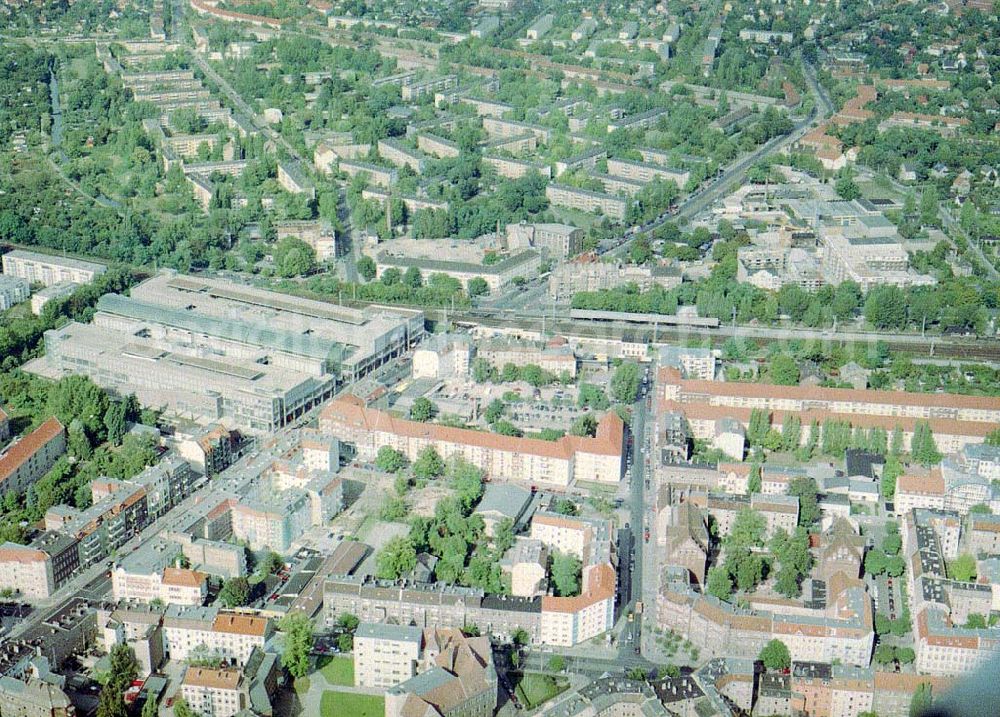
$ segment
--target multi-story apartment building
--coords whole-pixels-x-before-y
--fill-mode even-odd
[[[542,593],[546,584],[547,574],[548,548],[542,541],[523,537],[518,537],[513,545],[502,558],[501,567],[504,573],[510,575],[511,581],[511,594],[517,597],[534,598]]]
[[[677,368],[665,367],[658,371],[658,380],[664,402],[660,408],[681,411],[686,415],[696,438],[712,438],[716,421],[726,418],[735,419],[746,425],[753,408],[770,412],[772,426],[780,428],[785,415],[796,413],[804,426],[814,421],[820,424],[828,420],[839,420],[864,429],[879,427],[891,432],[899,428],[907,448],[918,423],[926,422],[932,430],[939,450],[953,453],[972,443],[982,443],[994,424],[1000,419],[1000,407],[986,397],[849,389],[820,388],[691,380],[682,378]]]
[[[858,717],[861,713],[870,712],[874,701],[873,674],[871,669],[844,665],[833,665],[822,662],[794,662],[791,671],[791,709],[805,717]]]
[[[398,198],[404,205],[408,212],[412,213],[423,210],[447,211],[449,207],[448,203],[431,199],[427,197],[414,195],[396,194],[391,195],[383,190],[368,187],[362,190],[362,198],[377,202],[383,205],[392,198]]]
[[[554,205],[577,209],[587,212],[593,212],[599,209],[602,214],[619,221],[624,218],[627,205],[627,201],[623,198],[603,193],[578,188],[560,184],[549,184],[546,188],[546,198]]]
[[[207,585],[207,574],[193,570],[171,567],[166,567],[146,573],[139,570],[138,565],[134,568],[127,564],[116,567],[112,574],[112,592],[115,600],[135,600],[143,602],[158,600],[164,603],[186,606],[203,606],[208,594]]]
[[[499,176],[509,179],[518,179],[533,173],[537,173],[548,179],[551,175],[551,168],[546,165],[541,165],[528,161],[506,157],[489,155],[483,155],[482,161],[495,169]]]
[[[576,255],[582,250],[584,233],[582,229],[570,225],[553,223],[538,223],[530,224],[522,222],[507,225],[505,239],[508,248],[530,247],[540,251],[545,255],[553,258],[566,259]]]
[[[792,534],[798,524],[799,502],[797,496],[777,495],[767,495],[756,493],[751,495],[711,494],[692,492],[687,498],[692,504],[704,510],[716,520],[719,535],[728,535],[737,517],[742,511],[751,510],[760,514],[766,521],[766,535],[768,539],[779,530],[783,530],[788,534]]]
[[[353,652],[355,685],[361,687],[389,688],[409,679],[416,674],[423,648],[423,629],[413,626],[363,622],[355,630]]]
[[[483,633],[509,638],[517,629],[527,631],[533,643],[567,646],[578,644],[607,631],[613,625],[616,575],[609,562],[589,566],[584,574],[582,593],[578,596],[561,598],[548,596],[527,598],[512,596],[487,595],[480,589],[436,583],[431,584],[381,581],[368,576],[331,575],[324,584],[324,606],[327,625],[333,626],[341,613],[349,612],[366,621],[388,621],[425,627],[446,627],[461,628],[475,623]]]
[[[314,149],[313,156],[313,164],[316,170],[326,175],[331,174],[338,162],[342,160],[358,160],[368,156],[371,150],[371,145],[367,143],[355,143],[348,137],[342,140],[325,139],[318,142]]]
[[[686,570],[692,583],[698,586],[704,586],[711,543],[706,521],[701,510],[690,502],[686,501],[674,509],[670,526],[666,530],[658,531],[658,543],[662,542],[667,549],[666,565],[681,567]]]
[[[583,570],[581,595],[571,597],[542,596],[541,603],[540,643],[567,647],[576,645],[604,634],[613,626],[616,589],[616,572],[609,562],[587,564]]]
[[[645,184],[640,181],[608,174],[593,173],[588,176],[593,179],[601,183],[602,189],[606,194],[627,197],[633,197],[645,189]]]
[[[490,139],[508,139],[531,133],[538,141],[546,144],[551,141],[552,130],[546,127],[523,122],[492,117],[483,117],[482,125],[485,132]]]
[[[711,381],[715,378],[717,358],[712,348],[676,346],[663,346],[659,348],[658,360],[659,366],[669,366],[680,370],[684,377],[688,378]]]
[[[375,257],[377,273],[379,277],[388,269],[395,268],[402,272],[414,267],[420,270],[424,276],[436,273],[444,274],[456,279],[467,289],[470,281],[479,278],[483,279],[492,293],[508,286],[518,277],[528,277],[536,275],[542,259],[537,251],[529,249],[515,253],[494,264],[479,264],[468,261],[459,261],[447,259],[436,259],[391,253],[387,251],[381,251]]]
[[[630,130],[639,129],[643,129],[655,126],[661,119],[667,115],[667,110],[662,108],[656,108],[648,111],[614,120],[608,123],[607,129],[609,133],[619,129],[626,129]]]
[[[498,694],[497,690],[498,678],[493,662],[492,649],[489,639],[484,637],[467,638],[458,630],[430,630],[425,633],[425,654],[426,670],[386,691],[385,706],[385,717],[408,717],[414,714],[437,714],[443,717],[491,717],[496,710]]]
[[[21,680],[10,676],[1,676],[0,681],[0,712],[6,717],[75,717],[76,713],[75,707],[67,695],[59,686],[33,676]]]
[[[417,148],[425,153],[433,155],[439,158],[454,158],[460,156],[460,149],[457,144],[447,139],[428,133],[422,133],[417,136]]]
[[[0,545],[0,589],[12,589],[25,598],[38,599],[48,598],[56,588],[50,556],[38,549],[9,542]]]
[[[760,408],[773,411],[801,411],[817,410],[835,414],[895,417],[927,420],[942,419],[976,423],[1000,423],[1000,404],[986,397],[893,391],[823,388],[690,380],[681,378],[675,369],[664,368],[659,371],[664,398],[685,404],[703,402],[713,406],[752,408]]]
[[[949,117],[936,114],[928,114],[898,111],[879,123],[878,128],[880,132],[897,127],[909,128],[916,127],[934,131],[944,137],[950,137],[955,135],[964,127],[970,125],[970,120],[966,118]]]
[[[277,168],[277,178],[280,186],[287,191],[294,194],[303,194],[307,196],[311,199],[314,199],[316,195],[315,185],[305,172],[303,168],[298,162],[290,161],[283,161],[278,163]]]
[[[536,136],[530,133],[526,133],[507,138],[502,137],[486,142],[483,147],[485,153],[491,153],[497,151],[502,151],[514,155],[522,156],[536,151],[538,146],[538,141]]]
[[[277,223],[276,227],[277,240],[280,241],[286,237],[293,237],[301,240],[312,248],[318,261],[322,262],[334,259],[339,255],[339,250],[335,230],[328,222],[311,220],[302,221],[288,221]]]
[[[476,356],[486,361],[499,371],[508,363],[520,367],[528,365],[535,365],[558,376],[565,372],[571,377],[577,376],[577,359],[571,347],[565,344],[556,346],[542,345],[512,340],[496,340],[482,343],[477,349]]]
[[[969,516],[968,523],[968,549],[974,555],[981,555],[985,556],[1000,555],[1000,516],[992,514],[974,514]]]
[[[241,670],[232,668],[214,668],[190,666],[186,669],[181,685],[181,693],[188,706],[197,714],[207,717],[232,717],[248,707],[245,692],[241,689],[243,678]]]
[[[458,98],[460,103],[472,106],[479,117],[488,116],[498,118],[515,109],[513,105],[503,102],[465,95]]]
[[[426,446],[433,446],[444,459],[459,455],[494,478],[512,478],[528,482],[565,486],[575,479],[617,484],[623,472],[624,423],[612,412],[602,417],[594,438],[565,436],[557,441],[517,438],[398,419],[387,413],[365,407],[359,398],[348,396],[333,401],[322,412],[320,420],[321,429],[355,446],[359,458],[372,461],[380,447],[387,445],[401,451],[413,461]]]
[[[665,181],[673,181],[682,190],[690,179],[690,171],[670,169],[660,164],[654,164],[617,159],[607,159],[607,174],[645,183],[649,183],[656,179],[661,179]]]
[[[9,276],[5,274],[0,274],[0,311],[5,311],[17,304],[27,300],[30,296],[30,285],[27,279],[15,276]]]
[[[466,336],[462,335],[437,334],[428,338],[412,354],[412,373],[415,378],[441,378],[465,376],[469,374],[472,352],[471,340]]]
[[[747,609],[719,601],[711,596],[694,591],[686,581],[677,579],[666,584],[658,598],[658,622],[663,627],[678,631],[699,648],[702,655],[756,658],[762,648],[772,639],[779,639],[788,647],[794,660],[832,662],[836,660],[849,665],[866,666],[870,663],[874,643],[873,608],[863,582],[841,575],[827,585],[827,608],[818,610],[803,607],[767,609]]]
[[[427,158],[421,151],[412,149],[397,141],[390,139],[380,139],[377,146],[379,155],[385,160],[399,167],[409,167],[416,174],[422,174],[427,162]]]
[[[379,187],[390,188],[398,182],[398,171],[394,168],[390,169],[366,162],[341,158],[337,165],[338,169],[350,177],[361,175],[366,176],[369,182]]]
[[[611,528],[606,521],[567,516],[546,511],[537,511],[532,518],[530,535],[531,539],[540,541],[551,550],[573,556],[585,564],[599,561],[602,557],[606,560],[609,548]]]
[[[40,283],[46,286],[67,281],[78,284],[88,283],[106,271],[107,267],[101,264],[62,257],[51,256],[35,252],[20,250],[14,250],[2,255],[3,274],[24,279],[31,283]]]
[[[54,417],[49,419],[36,429],[10,446],[0,458],[0,497],[10,493],[20,495],[45,474],[66,451],[66,432],[64,426]]]
[[[669,289],[680,285],[682,280],[681,271],[675,267],[664,265],[632,265],[611,261],[602,261],[593,253],[587,253],[554,267],[549,278],[549,296],[557,300],[569,300],[578,292],[593,292],[616,288],[633,283],[642,291],[657,286]]]
[[[966,625],[970,613],[987,614],[992,607],[992,591],[989,585],[959,582],[948,578],[947,557],[957,555],[961,524],[957,516],[917,508],[904,517],[901,533],[903,554],[909,568],[907,572],[909,608],[913,619],[917,670],[921,672],[938,675],[968,674],[991,657],[1000,645],[1000,627],[972,628]]]
[[[581,170],[586,170],[591,171],[595,169],[599,161],[606,159],[607,153],[604,149],[598,147],[586,151],[580,154],[575,155],[562,160],[557,160],[555,164],[556,177],[568,171]]]
[[[413,102],[428,96],[433,97],[435,93],[457,87],[458,83],[458,78],[454,75],[447,75],[416,82],[404,83],[401,87],[401,99],[406,102]]]
[[[168,659],[185,660],[202,656],[230,660],[239,665],[246,664],[255,647],[263,650],[267,640],[273,632],[273,626],[268,618],[219,610],[215,608],[168,606],[163,616],[162,624],[165,653]]]

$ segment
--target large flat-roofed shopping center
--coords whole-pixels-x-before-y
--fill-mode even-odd
[[[130,296],[108,294],[99,299],[92,324],[71,323],[45,333],[46,356],[29,364],[28,370],[54,377],[74,373],[87,375],[100,385],[122,394],[135,393],[142,404],[165,409],[167,416],[207,422],[224,418],[249,431],[270,431],[333,395],[339,385],[358,379],[403,352],[424,334],[424,315],[417,311],[371,307],[361,310],[271,292],[225,280],[180,276],[166,271],[131,289]]]

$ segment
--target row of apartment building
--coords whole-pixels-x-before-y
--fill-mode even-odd
[[[44,517],[44,531],[28,546],[6,543],[0,552],[0,584],[16,590],[26,597],[41,599],[48,597],[65,584],[76,571],[103,560],[130,539],[189,495],[197,485],[199,477],[186,462],[175,457],[168,457],[128,481],[96,480],[91,483],[92,505],[82,510],[61,505],[51,507]]]
[[[624,424],[612,411],[599,421],[596,437],[565,436],[557,441],[509,437],[496,434],[400,419],[388,413],[367,407],[355,396],[337,398],[327,405],[320,417],[321,430],[353,445],[360,459],[372,461],[382,446],[389,446],[404,453],[412,462],[426,446],[431,446],[445,459],[460,456],[492,477],[558,486],[566,486],[578,480],[617,484],[623,474]]]

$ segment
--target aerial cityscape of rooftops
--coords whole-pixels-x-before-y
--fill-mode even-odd
[[[1000,659],[1000,88],[1000,3],[995,0],[631,0],[0,0],[0,717],[912,717],[968,714],[970,679]],[[1000,715],[1000,699],[978,692],[977,714]]]

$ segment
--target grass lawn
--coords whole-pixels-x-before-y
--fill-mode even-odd
[[[322,717],[384,717],[384,697],[331,691],[325,691],[321,698],[320,712]]]
[[[318,665],[319,671],[326,679],[329,684],[333,685],[350,686],[354,686],[354,670],[353,661],[350,657],[323,657]]]
[[[532,709],[555,697],[568,688],[568,684],[566,680],[539,673],[529,673],[523,675],[516,690],[518,698],[526,708]]]
[[[308,692],[310,687],[310,681],[308,677],[302,677],[294,680],[294,689],[297,695],[301,696]]]

